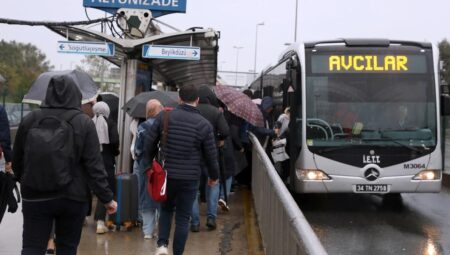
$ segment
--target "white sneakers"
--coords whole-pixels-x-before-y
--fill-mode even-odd
[[[168,254],[168,250],[167,246],[163,245],[158,247],[157,247],[155,255],[168,255],[169,253]]]
[[[226,201],[222,200],[224,199],[220,199],[219,198],[218,205],[221,207],[222,211],[228,212],[230,210],[228,205],[227,205]]]
[[[99,220],[98,222],[97,220],[97,224],[96,233],[99,234],[103,234],[109,231],[109,230],[106,226],[104,221]]]

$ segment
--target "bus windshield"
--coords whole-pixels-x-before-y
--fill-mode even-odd
[[[306,50],[306,130],[307,144],[310,149],[318,151],[325,151],[333,148],[365,145],[376,146],[407,147],[412,149],[436,147],[437,126],[436,99],[431,51],[410,47],[411,49],[400,48],[358,49],[349,49],[342,46],[342,49]]]

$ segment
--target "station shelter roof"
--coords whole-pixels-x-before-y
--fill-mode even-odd
[[[139,39],[125,39],[116,37],[106,34],[81,26],[47,26],[47,28],[72,41],[81,41],[104,42],[114,43],[115,47],[115,55],[111,57],[103,57],[115,65],[120,66],[124,58],[138,59],[149,64],[153,69],[153,81],[160,81],[166,84],[180,86],[189,84],[200,85],[209,85],[213,86],[216,84],[217,66],[218,40],[220,37],[220,33],[212,29],[194,28],[184,31],[172,33],[167,33]],[[190,46],[200,47],[201,51],[200,60],[151,59],[142,57],[142,48],[144,44],[157,45]]]

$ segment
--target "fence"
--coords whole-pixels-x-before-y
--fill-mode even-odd
[[[290,254],[309,254],[318,255],[327,254],[322,245],[293,198],[280,178],[273,165],[256,137],[250,133],[250,138],[253,144],[252,173],[252,191],[257,215],[265,250],[267,255]]]

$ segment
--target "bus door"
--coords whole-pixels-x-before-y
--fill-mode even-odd
[[[283,103],[290,107],[290,116],[288,140],[287,146],[288,146],[287,152],[290,158],[283,166],[284,170],[288,175],[290,179],[289,181],[291,190],[295,190],[295,180],[296,176],[295,171],[295,163],[299,157],[302,143],[302,114],[301,99],[302,95],[301,90],[301,67],[297,56],[295,54],[286,66],[286,86],[284,86],[284,94],[286,95],[283,99],[288,101]]]

